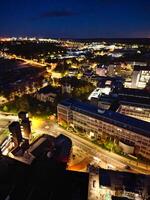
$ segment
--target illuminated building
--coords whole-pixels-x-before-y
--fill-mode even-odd
[[[103,67],[96,67],[96,74],[100,76],[106,76],[107,70],[105,67],[106,66],[101,66]]]
[[[108,86],[104,88],[97,88],[92,92],[88,98],[88,100],[91,100],[93,98],[97,98],[98,100],[99,96],[103,95],[101,94],[105,94],[109,95],[109,94],[111,90],[112,89]]]
[[[115,67],[117,66],[112,64],[108,66],[107,75],[110,76],[114,76],[115,74]]]
[[[139,154],[146,158],[150,158],[150,148],[149,150],[150,140],[149,133],[150,127],[150,123],[117,113],[109,110],[101,110],[96,106],[89,104],[83,103],[79,101],[69,99],[60,103],[57,107],[58,121],[60,124],[64,122],[86,133],[88,137],[98,139],[102,139],[112,137],[116,137],[119,141],[123,142],[129,146],[129,148],[134,145],[134,154]],[[132,143],[132,145],[129,144]]]
[[[118,94],[118,97],[120,106],[118,110],[118,112],[122,113],[123,114],[132,116],[136,118],[138,118],[144,120],[150,121],[150,96],[148,92],[143,90],[135,89],[130,89],[124,88],[126,89],[122,89]]]
[[[103,95],[98,99],[96,103],[98,106],[99,107],[103,109],[108,109],[122,113],[122,114],[131,116],[135,118],[141,119],[145,121],[150,121],[150,96],[148,92],[143,90],[133,89],[129,89],[125,88],[123,89],[117,93],[112,93],[109,95]]]
[[[133,88],[145,88],[146,84],[146,82],[147,84],[150,78],[150,67],[148,66],[134,66],[134,70],[132,75],[132,79],[131,86]]]
[[[88,100],[97,99],[102,95],[104,94],[109,95],[114,89],[116,90],[120,90],[122,88],[123,84],[123,79],[119,77],[101,77],[103,76],[96,78],[98,79],[97,82],[98,82],[97,84],[97,88],[89,95]]]
[[[52,78],[61,79],[63,77],[62,73],[53,71],[52,74],[51,78],[52,76]]]
[[[48,85],[48,86],[45,87],[41,89],[33,95],[40,101],[45,102],[49,102],[54,103],[57,99],[60,92],[61,91],[57,88],[54,88]]]
[[[68,76],[71,77],[79,75],[78,74],[78,69],[76,68],[69,68],[68,71]]]
[[[141,103],[138,102],[135,106],[135,101],[132,105],[132,102],[126,101],[121,101],[121,105],[118,110],[118,112],[119,112],[126,115],[135,117],[136,118],[141,119],[145,121],[149,121],[150,123],[150,104],[146,104],[145,106],[142,106]]]

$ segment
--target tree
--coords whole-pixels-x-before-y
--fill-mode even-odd
[[[5,105],[3,108],[4,113],[5,112],[8,112],[8,107]]]
[[[18,111],[20,110],[25,111],[29,111],[30,109],[30,107],[29,103],[28,98],[27,96],[22,96],[24,97],[18,98],[16,100],[16,107]]]

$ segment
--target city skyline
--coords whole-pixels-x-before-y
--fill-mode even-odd
[[[150,3],[146,0],[132,0],[132,3],[128,0],[124,1],[116,0],[96,0],[92,1],[88,0],[87,1],[83,0],[82,1],[76,0],[68,1],[70,0],[64,0],[60,2],[54,0],[50,1],[46,0],[45,2],[32,0],[33,1],[25,0],[19,1],[17,0],[12,1],[5,1],[1,3],[0,12],[1,19],[0,24],[1,28],[0,35],[1,37],[22,36],[48,37],[59,38],[135,38],[133,37],[149,38],[150,34],[150,28],[149,24],[150,18],[149,11]]]
[[[0,12],[0,147],[0,200],[42,200],[58,199],[73,200],[122,200],[126,199],[139,200],[150,200],[150,16],[149,12],[150,1],[146,0],[61,0],[7,0],[1,1]]]

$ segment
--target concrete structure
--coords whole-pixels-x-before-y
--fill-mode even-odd
[[[57,106],[58,122],[60,123],[64,122],[76,128],[80,129],[80,131],[84,132],[90,137],[91,135],[97,139],[101,139],[109,137],[117,138],[120,142],[120,140],[128,143],[132,142],[134,145],[135,150],[134,151],[135,155],[139,154],[146,158],[150,159],[150,147],[149,149],[150,141],[150,123],[146,122],[127,116],[109,110],[103,111],[105,110],[98,109],[98,107],[90,104],[83,103],[79,101],[69,99],[62,102]]]
[[[11,199],[15,200],[19,199],[24,200],[34,200],[32,199],[41,200],[49,200],[51,199],[56,200],[60,199],[69,200],[73,199],[82,200],[87,200],[89,173],[78,172],[66,170],[66,166],[64,163],[58,162],[57,157],[59,151],[59,147],[58,149],[53,148],[53,142],[56,139],[50,136],[44,135],[35,142],[31,147],[26,155],[27,156],[16,156],[12,158],[4,156],[0,156],[0,180],[1,184],[0,193],[0,200],[6,200]],[[51,157],[48,156],[49,152],[53,152]],[[61,144],[65,146],[65,143]]]
[[[108,193],[110,195],[111,199],[117,199],[117,197],[123,198],[126,199],[131,199],[135,200],[136,199],[140,200],[149,199],[149,194],[150,180],[150,176],[141,175],[139,174],[135,174],[131,173],[114,171],[110,170],[106,170],[100,169],[99,172],[99,180],[100,194],[104,194]],[[111,198],[114,197],[116,198]]]
[[[107,87],[103,88],[97,88],[89,95],[88,100],[91,100],[93,98],[97,98],[97,99],[103,94],[109,95],[109,94],[111,90],[111,88],[110,87]]]
[[[146,84],[146,82],[147,84],[150,78],[150,66],[134,66],[134,70],[132,75],[132,79],[131,86],[133,88],[145,88]]]
[[[13,142],[14,142],[16,147],[20,145],[18,144],[20,144],[22,140],[22,136],[19,122],[12,122],[9,126],[9,130],[12,136]]]
[[[94,165],[90,165],[88,166],[89,176],[89,185],[88,196],[88,200],[100,200],[104,199],[121,200],[129,200],[127,199],[134,200],[144,200],[149,199],[150,176],[148,176],[141,174],[135,174],[126,172],[122,172],[111,170],[107,170],[93,166]]]
[[[29,120],[28,113],[26,112],[21,112],[23,111],[19,112],[18,116],[20,120],[21,129],[23,138],[28,139],[30,139],[31,135],[31,121]]]
[[[133,154],[134,152],[134,144],[132,143],[127,143],[123,141],[119,141],[119,145],[122,149],[124,153],[129,154]]]
[[[60,149],[60,153],[57,159],[58,159],[59,162],[63,162],[67,163],[69,160],[71,152],[72,146],[72,142],[70,138],[66,137],[66,136],[61,134],[61,135],[58,136],[55,140],[55,146],[57,150],[57,148]]]

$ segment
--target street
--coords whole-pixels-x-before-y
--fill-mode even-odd
[[[55,123],[48,121],[42,125],[41,126],[39,129],[36,129],[36,132],[42,134],[44,133],[56,136],[60,134],[63,134],[71,138],[74,145],[80,148],[86,152],[88,156],[92,157],[94,161],[94,157],[96,157],[100,159],[100,161],[96,164],[101,167],[101,165],[105,168],[118,170],[125,171],[129,171],[133,172],[138,173],[150,174],[150,166],[147,166],[142,163],[140,163],[140,164],[133,160],[130,160],[124,157],[118,155],[112,152],[109,152],[99,147],[93,143],[79,136],[78,135],[63,129]],[[130,169],[126,169],[126,166],[130,166],[131,170]]]

